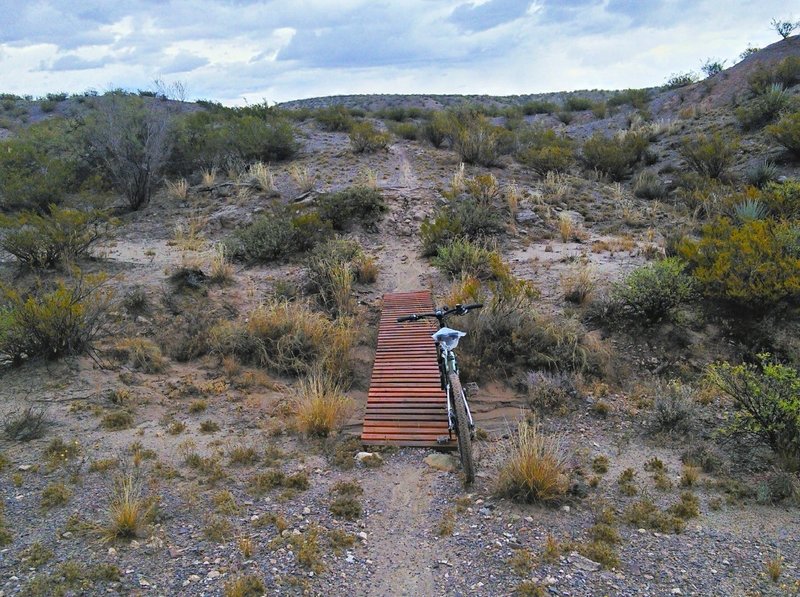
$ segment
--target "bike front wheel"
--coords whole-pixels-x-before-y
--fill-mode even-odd
[[[465,401],[464,394],[458,374],[450,372],[449,377],[451,392],[455,413],[459,453],[466,484],[469,485],[474,481],[475,471],[472,449],[471,435]]]

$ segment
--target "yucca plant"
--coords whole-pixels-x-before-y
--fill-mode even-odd
[[[768,211],[766,206],[757,199],[747,199],[737,204],[734,209],[736,218],[739,221],[744,223],[758,220],[762,220],[766,218]]]

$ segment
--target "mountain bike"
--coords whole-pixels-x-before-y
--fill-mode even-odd
[[[472,310],[482,308],[482,304],[477,303],[466,305],[457,305],[452,308],[444,306],[430,313],[414,314],[397,318],[397,322],[415,321],[425,318],[436,318],[440,328],[432,336],[437,349],[437,357],[442,389],[447,392],[448,436],[437,440],[440,444],[452,441],[454,433],[458,440],[458,446],[462,468],[466,478],[466,484],[471,484],[474,480],[475,471],[471,443],[474,438],[475,427],[469,406],[466,393],[461,384],[455,350],[459,341],[466,333],[446,326],[446,318],[451,315],[464,315]]]

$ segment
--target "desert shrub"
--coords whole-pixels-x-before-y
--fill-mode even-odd
[[[451,201],[437,211],[433,219],[427,218],[422,222],[420,229],[420,237],[423,249],[423,255],[428,256],[435,255],[439,247],[444,246],[461,237],[474,241],[486,239],[505,230],[502,213],[491,205],[479,202],[472,198]]]
[[[589,110],[593,107],[593,102],[588,98],[576,96],[570,96],[565,100],[564,105],[564,109],[571,111],[582,111]]]
[[[768,445],[789,464],[793,467],[800,465],[800,373],[795,369],[772,360],[768,354],[760,354],[758,363],[734,365],[723,363],[710,367],[708,377],[711,382],[732,399],[738,411],[729,428],[732,433],[751,435]]]
[[[346,107],[340,105],[336,105],[318,110],[315,115],[315,119],[324,130],[331,132],[348,132],[353,123],[353,119]]]
[[[654,389],[655,395],[653,401],[653,406],[649,416],[649,425],[651,430],[657,433],[671,433],[684,434],[693,430],[696,424],[697,409],[692,398],[692,387],[676,381],[667,384],[657,383]]]
[[[356,153],[371,153],[385,148],[389,145],[390,137],[388,133],[379,131],[372,122],[365,121],[353,123],[350,128],[350,142],[353,149]]]
[[[664,87],[669,90],[676,89],[690,85],[697,81],[697,77],[695,73],[689,72],[672,74],[665,84]]]
[[[352,285],[355,280],[357,264],[364,254],[361,247],[357,241],[345,239],[331,239],[313,249],[306,261],[306,272],[309,290],[317,296],[321,304],[331,313],[338,316],[346,315],[352,312]]]
[[[646,137],[634,133],[630,133],[623,136],[606,137],[599,132],[584,142],[582,150],[582,158],[587,167],[596,169],[613,180],[618,181],[628,175],[633,165],[640,160],[647,146],[647,141]]]
[[[133,425],[134,419],[133,415],[125,410],[117,410],[119,411],[110,412],[103,416],[101,423],[104,429],[115,431],[129,428]]]
[[[383,197],[379,190],[364,186],[355,186],[336,193],[323,195],[317,199],[317,203],[319,216],[325,221],[330,223],[335,230],[346,230],[352,222],[357,222],[369,229],[373,229],[387,210]]]
[[[672,314],[676,308],[692,300],[695,295],[695,284],[691,276],[685,273],[686,263],[674,257],[650,263],[634,270],[621,282],[615,285],[613,291],[613,298],[621,304],[624,310],[637,319],[649,323],[654,323]]]
[[[680,153],[692,170],[702,175],[715,179],[720,178],[734,162],[735,154],[740,144],[737,139],[724,136],[717,132],[709,136],[701,134],[685,139],[680,149]]]
[[[457,239],[450,243],[438,247],[436,256],[432,260],[433,265],[451,276],[456,277],[465,274],[479,278],[487,278],[491,276],[492,270],[491,262],[493,255],[500,256],[495,252],[477,243],[464,239]]]
[[[569,484],[567,465],[567,454],[559,438],[543,433],[536,423],[521,422],[515,432],[505,446],[504,454],[498,473],[495,490],[498,495],[526,503],[551,503],[559,501],[566,494]]]
[[[586,303],[594,291],[597,284],[592,269],[586,265],[580,265],[565,273],[561,278],[561,285],[564,295],[564,299],[571,303],[580,304]]]
[[[783,115],[778,122],[767,127],[767,133],[778,143],[784,147],[791,153],[795,155],[800,155],[800,111]]]
[[[260,216],[250,224],[239,230],[225,241],[225,251],[230,257],[250,262],[269,262],[284,258],[298,252],[306,251],[331,234],[331,223],[322,219],[316,212],[294,212],[288,208],[275,208],[272,212]]]
[[[800,59],[796,56],[788,56],[772,68],[760,65],[754,70],[748,78],[748,84],[751,91],[756,94],[763,94],[774,85],[780,85],[781,87],[788,88],[800,81]]]
[[[453,147],[463,162],[470,164],[479,164],[485,166],[493,166],[503,152],[503,142],[508,132],[501,127],[493,125],[485,116],[469,110],[462,110],[451,119],[453,128],[452,137]]]
[[[222,316],[217,310],[213,308],[205,298],[190,295],[181,300],[175,298],[170,323],[163,327],[160,339],[166,353],[169,357],[181,362],[186,362],[204,355],[210,351],[210,331]]]
[[[162,105],[136,97],[108,94],[95,104],[94,109],[87,120],[85,132],[92,159],[100,165],[105,175],[117,191],[125,196],[131,209],[135,210],[147,204],[164,171],[170,154],[172,141],[172,116]]]
[[[403,123],[398,123],[390,125],[389,128],[390,132],[399,137],[408,140],[416,140],[420,135],[420,128],[415,124],[411,122],[407,122]]]
[[[745,130],[751,130],[760,128],[772,121],[783,111],[788,107],[791,101],[791,97],[779,84],[774,84],[763,93],[757,96],[749,105],[740,107],[736,111],[736,115],[740,123]]]
[[[661,199],[665,197],[667,193],[666,188],[659,178],[657,174],[653,172],[644,170],[635,177],[633,185],[633,191],[635,196],[645,199]]]
[[[558,108],[558,107],[555,103],[542,100],[537,100],[535,101],[528,102],[522,105],[522,110],[525,115],[546,114],[555,112]]]
[[[433,113],[430,119],[421,129],[421,136],[427,140],[435,147],[441,147],[446,141],[451,140],[452,123],[448,113],[443,111],[438,111]]]
[[[112,292],[104,286],[105,278],[101,276],[87,276],[79,278],[71,286],[62,281],[57,282],[55,288],[50,291],[39,289],[26,295],[7,287],[0,288],[0,352],[17,364],[27,358],[42,357],[50,359],[69,354],[77,354],[90,348],[93,340],[100,332],[104,323]]]
[[[571,398],[577,396],[574,375],[562,372],[530,371],[522,376],[518,384],[519,388],[525,395],[526,402],[531,409],[546,411],[558,409],[566,406]]]
[[[328,507],[333,516],[346,520],[353,521],[359,518],[362,512],[362,506],[353,496],[340,496],[333,499]]]
[[[746,199],[734,205],[734,215],[737,222],[742,223],[766,218],[768,211],[766,205],[757,199]]]
[[[45,433],[47,427],[50,423],[45,409],[40,407],[29,406],[19,411],[12,412],[6,415],[6,419],[3,425],[5,436],[9,439],[23,442],[42,437]]]
[[[560,136],[550,129],[536,130],[521,136],[519,143],[523,146],[517,153],[518,160],[541,175],[545,175],[549,171],[562,172],[568,170],[574,162],[574,143],[567,136]]]
[[[351,408],[351,402],[345,395],[341,387],[327,375],[315,371],[298,385],[297,392],[293,402],[293,407],[298,429],[309,436],[326,437],[332,432],[340,428]]]
[[[800,219],[800,181],[794,180],[786,180],[782,182],[770,182],[766,184],[761,193],[756,195],[756,199],[764,205],[771,216],[777,219],[795,220]]]
[[[645,107],[649,101],[649,92],[645,89],[629,89],[616,93],[607,100],[607,105],[610,107],[616,107],[626,104],[630,104],[632,107],[641,109]]]
[[[267,163],[288,159],[294,156],[297,150],[297,143],[294,130],[287,118],[279,112],[269,108],[248,112],[247,108],[237,109],[223,109],[219,110],[194,112],[183,116],[178,120],[174,137],[175,144],[172,154],[170,166],[171,171],[190,173],[201,168],[209,170],[216,166],[220,166],[232,159],[245,163],[260,161]]]
[[[353,332],[346,321],[331,322],[323,314],[313,311],[304,303],[272,302],[261,306],[249,314],[246,322],[222,322],[211,330],[210,344],[214,352],[221,354],[233,354],[249,362],[253,362],[271,369],[277,373],[297,375],[307,373],[315,366],[320,366],[337,380],[346,379],[350,373],[350,362],[349,355],[353,340]]]
[[[694,278],[699,282],[706,295],[726,300],[743,306],[760,310],[786,299],[795,298],[800,294],[800,256],[797,252],[797,240],[796,226],[791,223],[766,220],[748,221],[736,227],[729,218],[721,218],[704,226],[699,240],[684,239],[678,246],[679,253],[690,264]]]

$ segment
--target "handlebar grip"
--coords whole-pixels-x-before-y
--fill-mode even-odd
[[[414,321],[418,318],[416,314],[412,315],[399,317],[397,318],[397,322]]]
[[[475,304],[464,305],[463,308],[468,310],[471,309],[475,309],[482,308],[484,304],[480,303],[473,303]]]

